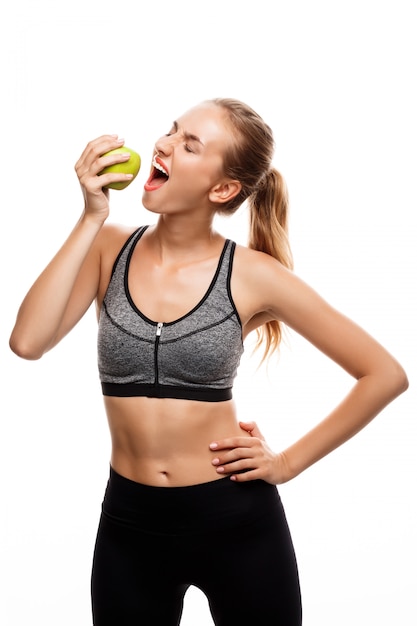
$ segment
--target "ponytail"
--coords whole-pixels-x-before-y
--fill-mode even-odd
[[[228,98],[216,98],[208,102],[224,108],[232,133],[232,138],[224,155],[224,174],[232,179],[237,180],[241,183],[241,190],[235,197],[217,211],[223,214],[232,214],[247,200],[250,210],[250,226],[249,247],[266,253],[276,259],[286,267],[292,270],[293,262],[287,234],[288,204],[288,196],[285,181],[277,170],[271,167],[274,150],[274,140],[272,130],[252,108],[240,101]],[[282,337],[282,330],[280,322],[273,320],[262,325],[257,331],[257,341],[255,349],[265,346],[262,362],[273,351],[278,348]]]
[[[247,199],[250,210],[250,222],[249,247],[255,250],[262,251],[273,257],[289,269],[293,269],[293,259],[288,238],[288,191],[284,180],[279,171],[273,168],[265,175],[256,191]],[[272,352],[278,348],[282,338],[282,324],[275,319],[266,323],[257,329],[257,341],[254,349],[259,349],[261,345],[265,345],[262,361]]]
[[[289,269],[293,269],[293,260],[288,238],[288,194],[285,182],[279,171],[273,168],[268,172],[256,191],[248,199],[250,211],[250,224],[249,247],[266,253],[275,258]]]

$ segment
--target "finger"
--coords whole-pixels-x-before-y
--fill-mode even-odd
[[[248,422],[246,422],[240,421],[239,424],[240,427],[244,430],[250,433],[251,433],[254,428],[255,428],[256,424],[254,421]]]
[[[258,469],[254,465],[254,460],[249,458],[244,459],[240,459],[236,461],[225,464],[220,465],[216,467],[217,474],[225,474],[223,475],[232,474],[238,472],[251,470]]]
[[[102,169],[111,165],[127,161],[131,158],[131,154],[129,152],[119,153],[116,152],[109,155],[101,155],[98,160],[99,166]]]
[[[260,450],[258,445],[254,445],[250,448],[244,448],[240,447],[227,450],[220,453],[212,460],[212,465],[218,466],[232,463],[232,462],[245,459],[252,459],[259,455]]]
[[[242,482],[247,482],[255,480],[262,480],[263,478],[259,469],[252,469],[254,470],[243,471],[245,472],[230,475],[229,477],[232,481],[241,483]]]
[[[116,135],[104,135],[89,142],[75,165],[75,169],[77,173],[81,173],[89,171],[93,163],[97,161],[103,154],[113,149],[120,148],[124,143],[124,139],[120,138]]]
[[[244,436],[246,437],[237,437],[229,438],[213,442],[209,444],[210,449],[213,451],[225,449],[241,448],[245,448],[252,447],[255,443],[250,437]]]
[[[113,183],[118,183],[125,182],[129,181],[133,179],[133,174],[117,173],[110,173],[104,174],[99,176],[99,187],[103,188]]]
[[[78,160],[75,166],[76,167],[82,162],[84,162],[88,156],[94,146],[100,143],[104,143],[108,141],[112,142],[117,141],[117,135],[104,135],[102,136],[90,141],[86,146],[83,151]]]
[[[257,422],[239,422],[240,427],[246,431],[249,432],[252,437],[256,437],[260,439],[265,440],[265,439],[256,423]]]

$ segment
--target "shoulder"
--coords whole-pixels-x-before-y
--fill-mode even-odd
[[[267,295],[272,285],[276,290],[293,276],[293,272],[287,268],[277,260],[268,254],[237,244],[235,251],[234,272],[237,278],[245,283],[248,288],[252,288],[258,294],[262,294],[264,289]]]
[[[238,263],[241,263],[245,266],[254,265],[258,268],[263,266],[270,267],[278,265],[284,267],[278,261],[271,256],[263,252],[249,248],[246,246],[236,243],[235,256]]]
[[[119,253],[131,235],[132,235],[138,230],[139,226],[130,226],[114,223],[105,223],[99,233],[95,244],[99,258],[100,268],[100,286],[98,300],[100,302],[107,288],[110,278],[114,263]]]
[[[256,313],[266,313],[270,319],[275,319],[285,322],[291,326],[297,326],[299,318],[304,316],[309,309],[319,310],[323,302],[313,288],[308,285],[290,269],[268,254],[237,245],[233,270],[235,284],[237,292],[245,294],[246,301]]]
[[[283,319],[285,315],[284,295],[288,290],[288,282],[292,277],[292,272],[286,268],[277,260],[265,253],[236,244],[231,283],[231,287],[234,301],[239,312],[246,334],[261,324],[274,319]]]
[[[97,241],[99,247],[104,254],[108,249],[108,245],[112,249],[117,246],[121,247],[134,232],[138,230],[138,226],[127,225],[115,223],[105,223],[102,228],[98,236]]]
[[[100,262],[102,265],[113,264],[122,248],[128,240],[141,227],[129,225],[131,226],[115,223],[105,223],[102,228],[97,238],[95,245],[100,258]]]

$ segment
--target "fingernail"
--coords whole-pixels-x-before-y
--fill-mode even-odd
[[[211,443],[209,447],[212,449],[216,449],[218,446],[218,444],[214,442],[212,443]]]
[[[216,459],[213,459],[212,464],[214,465],[218,465],[219,463],[220,462],[218,458],[214,458]]]
[[[225,471],[224,468],[225,467],[220,467],[216,468],[216,471],[219,473],[223,473]]]

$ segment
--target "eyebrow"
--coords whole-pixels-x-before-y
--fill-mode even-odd
[[[191,133],[184,131],[183,130],[184,135],[187,140],[190,140],[195,141],[199,143],[203,146],[204,146],[204,144],[199,137]],[[176,120],[175,122],[174,120],[173,125],[176,131],[178,131],[178,124]]]

